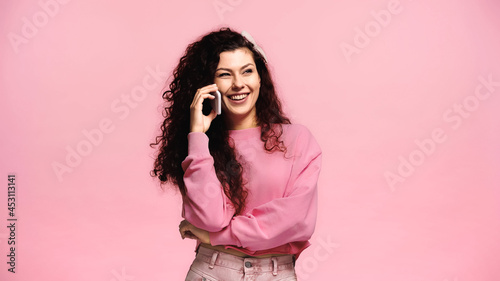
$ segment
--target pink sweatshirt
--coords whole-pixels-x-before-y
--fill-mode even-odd
[[[196,227],[209,231],[212,245],[223,245],[227,248],[233,248],[249,255],[273,254],[277,253],[298,255],[311,244],[308,241],[313,233],[315,227],[317,211],[317,183],[321,165],[321,149],[309,130],[301,125],[283,125],[282,139],[287,148],[286,157],[279,150],[272,153],[265,151],[260,136],[260,127],[229,131],[230,136],[234,141],[238,161],[243,165],[243,179],[249,192],[246,203],[246,207],[242,214],[235,216],[233,204],[224,193],[215,173],[214,161],[209,152],[207,134],[196,132],[188,133],[188,155],[182,164],[187,194],[183,201],[183,217]]]

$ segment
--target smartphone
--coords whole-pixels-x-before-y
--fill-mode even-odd
[[[218,90],[215,92],[213,92],[213,94],[215,97],[215,99],[210,100],[212,108],[216,113],[217,115],[221,115],[221,94]]]

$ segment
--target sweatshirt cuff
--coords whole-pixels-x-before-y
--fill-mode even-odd
[[[210,154],[208,144],[209,140],[208,136],[204,133],[200,132],[190,132],[188,135],[188,155],[194,155],[198,154],[205,155]]]
[[[222,230],[218,232],[210,232],[209,234],[210,240],[210,244],[214,246],[219,245],[229,245],[238,247],[242,247],[242,246],[239,240],[231,234],[231,232],[229,228],[232,226],[229,225]]]

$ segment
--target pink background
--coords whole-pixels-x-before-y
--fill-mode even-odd
[[[158,183],[148,175],[156,152],[147,145],[157,136],[161,116],[161,90],[187,45],[204,33],[225,26],[248,31],[267,53],[278,90],[293,121],[308,126],[323,147],[324,160],[319,189],[320,195],[319,220],[310,246],[296,264],[300,280],[387,281],[500,281],[500,51],[500,4],[494,0],[460,1],[403,0],[365,1],[275,1],[213,0],[179,1],[68,1],[43,0],[1,2],[0,115],[1,120],[0,267],[0,280],[69,280],[138,281],[183,280],[193,257],[194,241],[181,241],[177,227],[180,220],[180,196],[173,191],[161,192]],[[16,274],[7,272],[7,174],[16,173]],[[53,165],[66,166],[66,172],[57,174]],[[385,179],[390,174],[395,181]]]

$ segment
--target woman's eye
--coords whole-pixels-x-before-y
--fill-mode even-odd
[[[254,71],[252,69],[248,69],[243,72],[245,73],[251,73]]]
[[[230,74],[228,73],[221,73],[216,76],[218,77],[222,77],[227,76]]]

